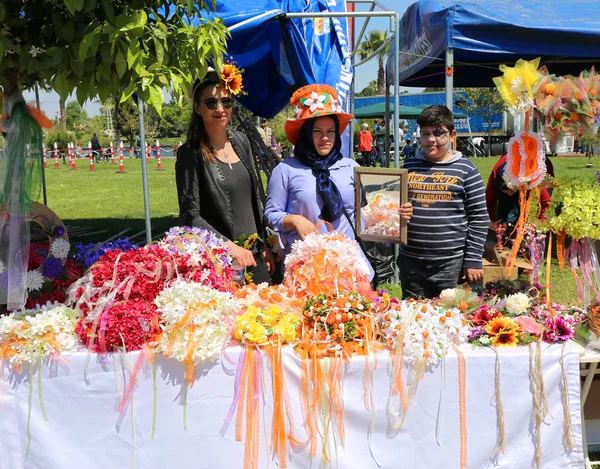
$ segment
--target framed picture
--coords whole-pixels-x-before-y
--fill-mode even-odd
[[[358,235],[362,240],[389,243],[407,243],[407,225],[405,220],[401,220],[398,212],[400,205],[408,201],[408,173],[406,169],[384,168],[373,168],[355,167],[355,221]]]

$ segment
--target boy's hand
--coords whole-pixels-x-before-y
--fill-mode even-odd
[[[470,283],[474,283],[479,281],[483,279],[484,272],[483,269],[468,268],[464,268],[466,269],[463,269],[463,277]]]
[[[412,203],[408,202],[409,203],[402,204],[399,209],[398,212],[400,216],[403,220],[409,221],[412,217],[413,213],[413,208]]]

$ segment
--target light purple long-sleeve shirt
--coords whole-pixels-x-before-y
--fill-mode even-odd
[[[316,179],[309,167],[304,165],[297,158],[288,158],[274,168],[269,184],[267,200],[264,214],[266,222],[270,227],[278,232],[284,244],[284,254],[288,253],[293,243],[300,238],[296,230],[286,231],[283,226],[283,219],[288,215],[301,215],[315,224],[319,223],[323,204],[318,193],[316,185]],[[330,178],[336,185],[341,195],[346,210],[350,218],[354,223],[355,192],[354,177],[354,167],[360,166],[351,158],[343,158],[330,166]],[[351,239],[355,239],[354,231],[343,214],[331,224],[336,232],[343,233]],[[321,224],[318,229],[322,233],[328,233],[329,227],[325,224]]]

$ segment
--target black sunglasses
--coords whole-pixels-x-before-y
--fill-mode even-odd
[[[223,109],[231,109],[233,106],[234,102],[233,98],[224,98],[222,99],[211,98],[201,101],[204,103],[208,110],[216,110],[219,102],[223,105]]]

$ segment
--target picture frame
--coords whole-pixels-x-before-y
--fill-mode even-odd
[[[399,217],[398,210],[400,206],[408,201],[408,171],[404,169],[355,167],[354,171],[355,187],[355,224],[357,233],[361,240],[388,243],[407,244],[407,222]]]

